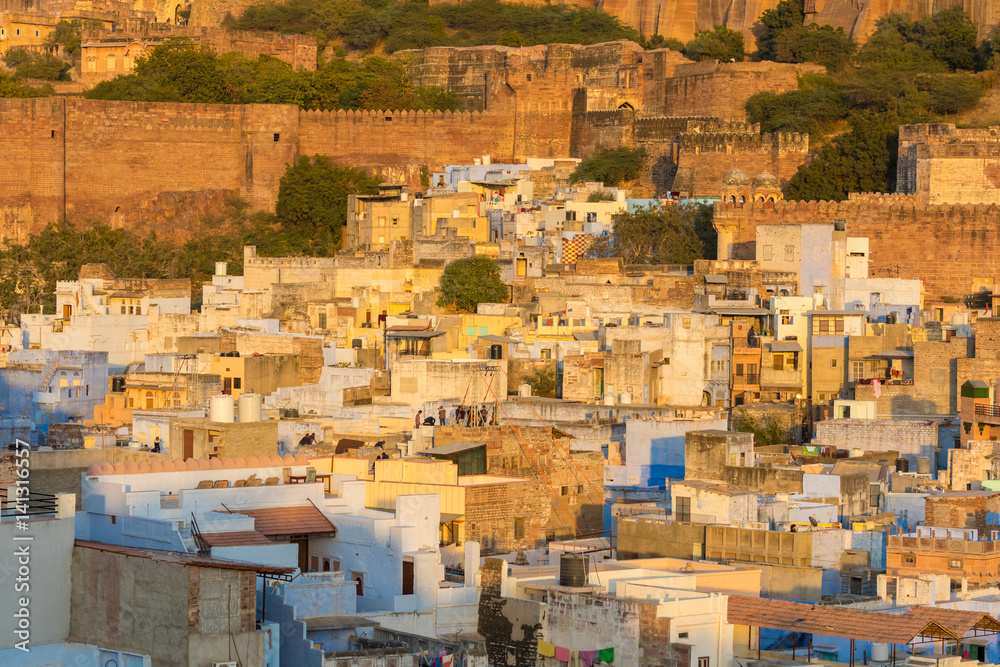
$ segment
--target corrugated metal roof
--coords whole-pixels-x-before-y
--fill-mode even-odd
[[[417,453],[424,455],[435,456],[442,455],[450,455],[469,450],[481,447],[486,447],[485,443],[479,442],[455,442],[445,445],[423,450]]]
[[[706,283],[711,284],[728,284],[728,276],[724,274],[706,274],[704,277]]]
[[[312,505],[286,506],[246,509],[235,509],[230,512],[250,517],[255,519],[254,527],[256,531],[268,537],[322,533],[336,533],[336,528],[319,509]]]
[[[803,352],[801,345],[798,342],[792,341],[775,341],[768,344],[772,352]]]
[[[208,545],[212,547],[247,546],[250,545],[269,545],[274,543],[259,531],[252,530],[250,531],[239,531],[208,533],[201,533],[201,536]]]
[[[178,552],[162,551],[155,551],[82,540],[75,540],[75,546],[109,552],[134,557],[145,558],[161,562],[167,562],[202,567],[209,567],[225,569],[251,571],[269,574],[288,574],[294,572],[296,568],[290,568],[219,559]]]

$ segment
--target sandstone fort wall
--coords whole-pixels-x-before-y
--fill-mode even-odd
[[[871,276],[924,280],[927,300],[933,300],[948,296],[961,296],[971,292],[973,278],[977,276],[995,276],[1000,256],[1000,226],[998,220],[1000,209],[997,205],[965,205],[957,206],[923,205],[915,195],[853,194],[847,201],[751,203],[741,206],[723,202],[715,203],[715,223],[722,237],[724,228],[733,234],[726,259],[755,259],[754,241],[756,226],[762,224],[830,223],[836,220],[845,220],[848,236],[867,237],[869,242]],[[720,254],[726,251],[720,242]]]

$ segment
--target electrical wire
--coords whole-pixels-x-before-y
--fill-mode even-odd
[[[520,442],[523,450],[531,459],[537,468],[556,499],[567,515],[574,527],[577,535],[583,534],[572,514],[555,489],[542,467],[533,454],[517,428],[513,423],[502,404],[498,400],[491,384],[486,379],[482,372],[478,371],[483,378],[488,390],[493,396],[495,401]]]
[[[568,450],[564,450],[555,437],[552,431],[543,420],[528,400],[521,393],[518,388],[518,396],[531,410],[535,417],[543,426],[557,448],[576,469],[601,500],[602,504],[610,510],[611,508],[603,496],[603,492],[597,489],[591,480],[571,456]],[[509,383],[513,382],[509,375],[501,368],[500,369],[507,378]]]

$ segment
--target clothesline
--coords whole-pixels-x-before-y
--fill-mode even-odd
[[[538,654],[544,657],[553,657],[563,662],[590,667],[594,665],[610,664],[614,663],[614,647],[596,650],[582,651],[557,646],[539,639],[537,649]]]

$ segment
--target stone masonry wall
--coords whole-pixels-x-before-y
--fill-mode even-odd
[[[739,205],[721,202],[715,203],[714,220],[719,233],[734,229],[729,256],[718,259],[755,259],[755,232],[757,224],[831,223],[836,220],[845,220],[848,236],[869,238],[870,262],[871,277],[887,277],[924,280],[927,301],[932,301],[947,296],[961,296],[971,292],[974,277],[997,276],[996,267],[1000,261],[1000,227],[996,222],[999,209],[996,205],[964,205],[960,206],[922,205],[915,195],[854,194],[844,202],[815,202],[781,201],[775,203]],[[720,253],[725,251],[720,242]]]

